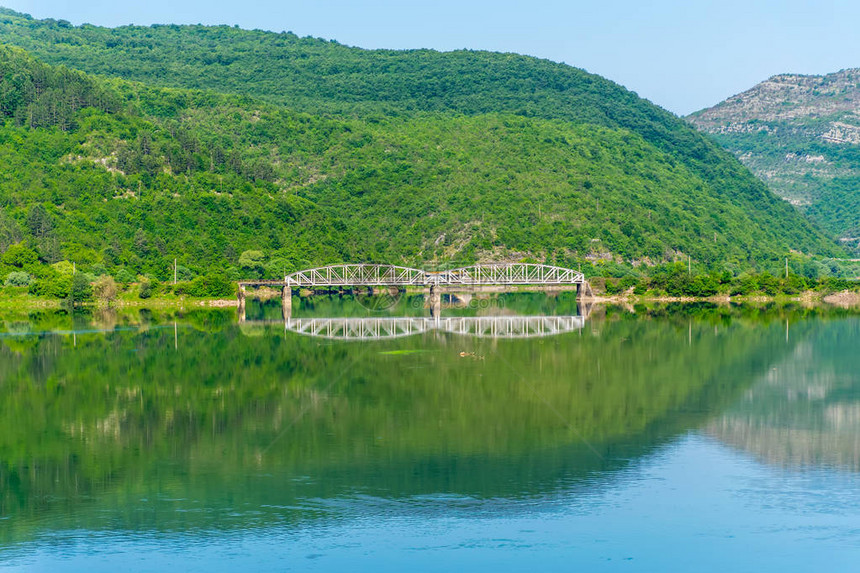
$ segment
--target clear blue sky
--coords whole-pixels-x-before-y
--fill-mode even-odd
[[[824,73],[860,66],[860,3],[856,0],[533,0],[521,3],[510,0],[364,0],[266,0],[237,2],[221,0],[147,0],[139,3],[114,0],[0,0],[1,5],[36,16],[109,26],[126,24],[179,23],[228,24],[321,37],[360,47],[460,49],[467,48],[517,52],[561,61],[607,77],[680,115],[715,104],[779,72]]]

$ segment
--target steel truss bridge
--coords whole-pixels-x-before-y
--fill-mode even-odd
[[[334,287],[396,287],[419,286],[427,287],[446,286],[517,285],[587,285],[583,273],[562,267],[525,263],[499,263],[495,264],[479,264],[448,270],[434,272],[393,265],[367,264],[338,264],[304,270],[285,276],[283,280],[245,280],[239,282],[240,290],[249,286],[270,286],[312,289]]]
[[[337,340],[373,340],[399,338],[435,331],[485,338],[527,338],[552,336],[582,329],[585,323],[585,316],[495,316],[491,317],[373,317],[351,318],[289,318],[282,321],[247,321],[243,324],[253,325],[273,324],[284,325],[285,330],[308,336]]]

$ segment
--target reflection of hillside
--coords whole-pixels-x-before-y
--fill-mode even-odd
[[[806,467],[828,465],[840,467],[853,471],[860,471],[860,424],[855,424],[851,432],[834,432],[827,428],[816,430],[767,427],[741,420],[722,419],[710,425],[708,430],[722,441],[735,447],[748,451],[764,462],[774,465],[788,467]]]
[[[67,527],[70,513],[75,523],[98,529],[106,515],[130,528],[237,526],[303,518],[311,514],[303,500],[335,500],[357,492],[391,499],[442,492],[481,498],[513,498],[541,496],[610,478],[613,472],[717,412],[788,350],[780,324],[754,326],[724,317],[649,320],[615,315],[589,324],[583,332],[536,340],[489,340],[445,334],[356,345],[326,342],[265,328],[250,338],[214,315],[195,318],[212,334],[181,328],[176,351],[173,328],[78,336],[74,348],[69,338],[45,336],[13,349],[0,345],[0,517],[0,535],[16,538],[26,534],[25,522],[40,527]],[[257,508],[254,517],[227,517],[236,506]],[[152,500],[144,512],[133,509],[139,499]]]
[[[749,452],[766,463],[786,467],[830,465],[852,471],[860,471],[860,360],[856,347],[860,329],[860,320],[847,319],[833,323],[816,323],[793,352],[753,386],[740,402],[708,426],[709,432],[726,443]]]

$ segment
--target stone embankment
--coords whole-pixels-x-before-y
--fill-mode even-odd
[[[852,291],[842,291],[825,296],[823,299],[826,303],[845,308],[860,306],[860,293]]]

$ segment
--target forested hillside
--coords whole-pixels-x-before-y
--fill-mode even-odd
[[[2,255],[0,276],[34,264],[55,264],[62,261],[126,276],[142,273],[167,278],[176,257],[187,276],[211,274],[281,276],[283,271],[333,261],[377,261],[420,264],[527,258],[569,265],[607,261],[625,264],[691,258],[700,265],[737,271],[779,260],[791,251],[824,255],[839,254],[838,248],[756,180],[739,163],[681,121],[610,82],[575,69],[530,58],[484,53],[370,52],[292,36],[225,28],[173,27],[105,29],[35,21],[3,11],[2,39],[21,42],[76,67],[93,68],[104,55],[99,71],[124,73],[147,84],[102,78],[44,64],[16,48],[0,49],[0,111],[6,122],[0,130],[0,251],[21,242]],[[357,87],[350,91],[307,68],[290,82],[282,78],[298,67],[274,48],[279,41],[296,61],[317,51],[329,68],[346,66]],[[238,60],[258,62],[258,85],[213,64],[191,64],[195,53],[232,53]],[[163,74],[120,45],[129,34],[150,34]],[[171,57],[182,59],[184,83],[260,95],[267,102],[242,95],[157,87],[171,82]],[[442,86],[435,98],[413,82],[437,76]],[[542,87],[530,90],[499,75],[506,70]],[[220,47],[213,52],[202,39],[215,35]],[[304,85],[305,95],[288,91],[290,85]],[[92,37],[105,39],[102,49],[92,46]],[[414,74],[400,73],[398,66],[414,66]],[[389,75],[376,73],[390,58]],[[449,66],[453,61],[465,66],[459,74]],[[390,97],[378,90],[390,80]],[[532,102],[531,111],[514,102]],[[420,91],[407,98],[409,85]],[[366,77],[354,67],[368,66]]]
[[[362,118],[413,115],[423,112],[450,112],[469,115],[500,113],[630,130],[687,167],[720,194],[745,196],[748,200],[766,194],[763,186],[726,152],[699,134],[692,126],[620,86],[601,77],[567,65],[521,55],[473,51],[438,52],[431,50],[367,50],[345,46],[332,41],[226,26],[126,26],[112,29],[88,25],[75,27],[64,21],[41,20],[0,8],[0,37],[4,43],[20,46],[47,63],[66,65],[86,72],[144,82],[150,85],[210,90],[247,95],[316,115],[345,115]]]

